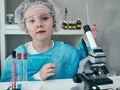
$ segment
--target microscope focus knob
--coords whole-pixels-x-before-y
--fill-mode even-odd
[[[82,81],[79,77],[80,74],[77,74],[73,75],[73,81],[76,83],[81,83]]]
[[[97,86],[93,86],[88,89],[90,90],[99,90],[101,89]]]

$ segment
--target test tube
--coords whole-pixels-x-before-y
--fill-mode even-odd
[[[21,81],[22,79],[22,55],[23,54],[19,53],[17,55],[17,81]]]
[[[12,90],[16,90],[16,51],[12,51]]]
[[[23,81],[27,81],[27,63],[28,65],[27,60],[27,54],[25,52],[23,55]]]

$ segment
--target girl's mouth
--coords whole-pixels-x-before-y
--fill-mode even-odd
[[[47,31],[45,31],[41,30],[43,31],[39,31],[36,33],[45,33]]]

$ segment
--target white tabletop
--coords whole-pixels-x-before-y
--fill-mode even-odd
[[[21,90],[71,90],[71,88],[76,86],[77,84],[72,81],[74,80],[70,79],[57,79],[59,80],[54,80],[40,81],[29,81],[21,82],[17,82],[17,84],[22,84],[23,89]],[[113,81],[114,83],[110,85],[105,85],[99,86],[103,88],[104,87],[114,87],[115,88],[120,87],[120,76],[116,76],[114,77],[110,77]],[[10,85],[11,87],[11,82],[0,82],[0,90],[6,90]]]
[[[72,79],[57,79],[59,80],[54,80],[40,81],[31,81],[17,82],[17,84],[22,84],[23,89],[21,90],[70,90],[72,87],[76,85],[76,83],[74,83]],[[12,85],[11,82],[0,82],[0,90],[5,90],[10,86]]]

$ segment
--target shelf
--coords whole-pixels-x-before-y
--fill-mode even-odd
[[[8,35],[25,35],[26,33],[20,30],[18,26],[16,25],[5,25],[5,34]],[[83,34],[83,30],[61,30],[57,32],[54,32],[54,35],[82,35]]]

